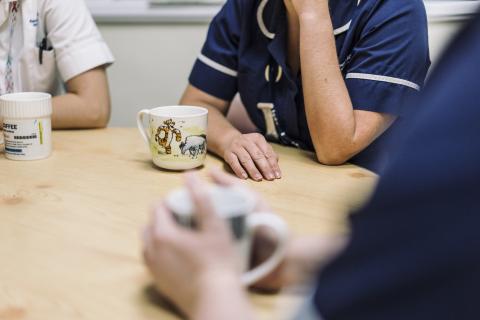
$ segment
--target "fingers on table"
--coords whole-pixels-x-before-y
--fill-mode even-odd
[[[229,164],[232,169],[237,176],[247,180],[248,176],[257,181],[260,181],[264,178],[268,180],[272,180],[281,178],[281,172],[278,163],[278,157],[271,146],[268,143],[263,136],[251,134],[248,138],[238,142],[225,157],[225,161]]]
[[[273,171],[275,178],[280,179],[281,177],[281,171],[279,165],[279,160],[278,156],[274,151],[271,145],[262,137],[262,140],[258,140],[257,139],[256,144],[258,147],[263,153],[270,166]]]
[[[235,149],[235,153],[238,158],[238,160],[243,168],[246,170],[251,178],[257,181],[262,181],[263,177],[261,173],[257,167],[250,153],[245,144]]]
[[[237,154],[232,151],[225,155],[225,161],[226,161],[237,176],[244,179],[247,179],[249,175],[247,173],[242,166],[238,157]]]

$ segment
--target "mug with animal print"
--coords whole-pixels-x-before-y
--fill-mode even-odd
[[[152,109],[145,109],[140,111],[137,116],[137,125],[142,136],[150,149],[154,164],[164,169],[175,170],[185,170],[195,168],[202,165],[206,157],[207,149],[207,140],[206,136],[208,116],[208,110],[202,107],[188,106],[166,106]],[[144,118],[147,118],[148,124],[146,129],[144,125]]]

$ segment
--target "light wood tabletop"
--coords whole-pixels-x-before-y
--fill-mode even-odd
[[[72,131],[58,131],[53,133],[54,153],[49,159],[30,162],[8,161],[0,154],[0,320],[21,319],[57,320],[74,319],[129,319],[169,320],[179,318],[157,303],[149,288],[151,280],[142,263],[140,232],[149,217],[148,209],[153,202],[182,184],[182,174],[160,170],[152,165],[148,150],[135,128],[110,128],[102,130]],[[273,146],[279,154],[284,178],[273,182],[246,182],[254,189],[264,195],[274,210],[287,221],[293,234],[337,234],[346,231],[346,212],[363,204],[376,182],[376,176],[368,171],[352,165],[328,167],[316,163],[312,154],[291,148]],[[274,312],[277,307],[294,300],[288,294],[266,295],[250,294],[260,319],[278,319]],[[203,176],[209,168],[224,165],[220,159],[209,155],[203,168],[199,170]]]

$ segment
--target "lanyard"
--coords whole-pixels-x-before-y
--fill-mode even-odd
[[[282,130],[277,117],[275,107],[275,85],[281,80],[283,69],[272,59],[266,72],[270,73],[266,77],[268,84],[269,97],[271,102],[271,112],[275,126],[279,133],[278,140],[283,144],[305,149],[305,145],[300,141],[296,141],[288,136],[284,130]]]
[[[13,1],[9,2],[9,11],[8,9],[9,14],[8,21],[9,25],[8,29],[9,33],[9,42],[7,58],[6,64],[5,81],[5,93],[10,93],[14,92],[13,69],[13,59],[12,55],[13,47],[13,38],[16,24],[17,20],[17,14],[20,8],[20,1],[16,0],[18,1]]]

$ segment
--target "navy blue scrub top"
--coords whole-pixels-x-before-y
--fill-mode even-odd
[[[480,283],[480,171],[480,14],[475,21],[463,30],[433,74],[424,92],[424,98],[418,103],[422,108],[407,127],[395,136],[402,141],[392,157],[392,162],[384,171],[375,194],[367,207],[351,216],[352,228],[352,239],[345,251],[320,275],[315,300],[317,310],[325,319],[334,320],[340,319],[371,320],[480,319],[479,297]]]
[[[228,0],[224,6],[211,23],[205,44],[194,66],[189,79],[191,85],[211,95],[230,102],[235,94],[239,93],[251,119],[262,133],[267,134],[264,116],[257,103],[274,103],[275,124],[281,143],[314,150],[306,120],[301,75],[293,76],[287,65],[287,17],[283,0]],[[422,88],[430,64],[428,47],[427,24],[423,0],[336,0],[330,2],[330,11],[333,24],[339,63],[354,107],[358,110],[364,110],[401,116],[403,105]],[[354,158],[353,162],[371,169],[379,168],[386,139],[384,135]]]

